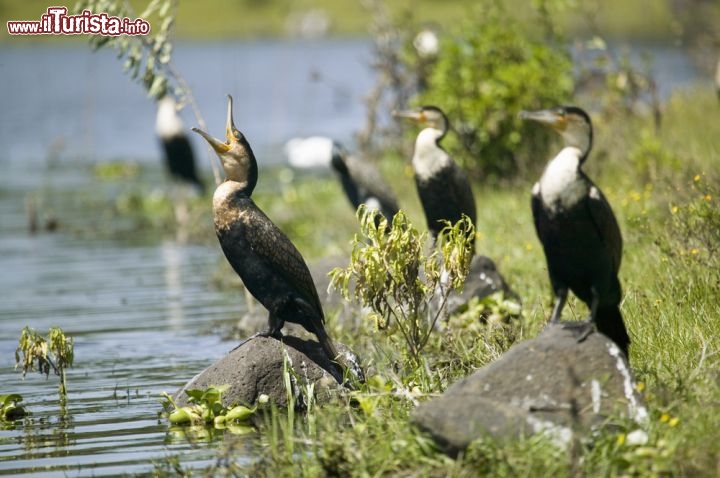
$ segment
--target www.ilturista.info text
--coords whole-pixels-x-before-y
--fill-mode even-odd
[[[46,14],[41,15],[41,21],[7,21],[8,33],[12,35],[27,35],[60,34],[68,35],[83,34],[88,34],[112,36],[123,35],[147,35],[150,31],[150,23],[140,18],[134,20],[114,16],[110,16],[106,13],[93,14],[89,9],[77,15],[67,15],[67,7],[48,7]]]

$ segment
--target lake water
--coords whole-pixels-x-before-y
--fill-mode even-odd
[[[176,455],[184,467],[207,466],[222,440],[199,441],[178,439],[157,416],[161,391],[172,392],[236,345],[221,339],[216,327],[233,323],[245,310],[240,292],[223,292],[213,287],[211,277],[222,257],[217,244],[188,244],[169,237],[143,237],[126,231],[119,238],[91,233],[105,228],[108,215],[93,206],[92,195],[107,197],[123,190],[123,184],[98,183],[90,171],[92,163],[115,159],[134,159],[150,167],[144,181],[161,180],[159,151],[154,134],[154,108],[139,87],[121,73],[121,65],[111,52],[92,53],[85,46],[0,48],[0,292],[0,393],[20,393],[32,416],[0,430],[0,475],[86,476],[146,473],[162,458]],[[179,43],[175,51],[177,66],[192,87],[212,135],[223,135],[227,93],[236,99],[236,124],[248,136],[262,163],[282,163],[281,146],[290,137],[321,134],[348,141],[364,121],[363,97],[374,84],[368,40],[324,40],[311,42]],[[14,353],[21,330],[26,324],[44,333],[50,326],[58,326],[75,339],[75,367],[69,370],[67,408],[59,409],[56,378],[30,374],[23,381],[14,367]],[[696,79],[696,74],[679,50],[656,50],[657,76],[663,92]],[[62,226],[56,233],[27,234],[25,204],[30,192],[51,208]],[[200,164],[207,179],[211,179],[208,160],[201,154]],[[188,128],[196,123],[190,114],[184,114]],[[194,137],[196,153],[205,147]]]

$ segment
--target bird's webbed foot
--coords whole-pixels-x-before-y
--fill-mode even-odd
[[[263,337],[271,337],[280,340],[284,337],[280,329],[272,330],[274,329],[267,329],[267,330],[259,332],[256,335]]]
[[[257,337],[263,337],[265,338],[270,337],[274,338],[278,340],[282,340],[283,335],[280,328],[276,328],[270,327],[267,330],[261,331],[254,334],[241,341],[233,350],[237,349],[246,343]]]
[[[233,351],[239,348],[246,343],[257,337],[267,337],[267,335],[264,335],[264,332],[258,332],[241,341],[237,346],[232,349]]]
[[[561,322],[561,327],[572,332],[576,339],[578,343],[582,342],[593,333],[595,332],[595,326],[593,320],[585,320],[581,321],[565,321]]]

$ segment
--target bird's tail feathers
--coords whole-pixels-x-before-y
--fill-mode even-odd
[[[324,327],[318,327],[316,331],[315,330],[319,342],[323,350],[327,356],[331,361],[335,361],[338,357],[338,353],[336,348],[333,342],[327,334]]]
[[[596,321],[597,330],[615,342],[623,352],[627,359],[630,343],[630,339],[620,311],[617,305],[598,307]]]

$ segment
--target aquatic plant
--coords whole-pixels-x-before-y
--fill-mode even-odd
[[[165,392],[161,393],[164,398],[162,404],[169,422],[173,425],[212,425],[218,428],[224,428],[232,423],[247,422],[257,412],[258,404],[267,403],[267,395],[261,395],[257,404],[253,407],[237,404],[226,408],[222,402],[222,395],[230,386],[227,384],[219,386],[211,386],[206,389],[193,389],[184,391],[189,396],[188,401],[191,405],[179,407],[171,395]]]
[[[23,400],[22,396],[19,394],[8,394],[4,395],[0,395],[0,421],[13,421],[22,418],[28,414],[25,408],[17,404],[19,402]]]
[[[52,369],[60,378],[59,393],[62,403],[67,395],[66,368],[72,367],[74,358],[74,348],[73,339],[65,335],[60,327],[50,327],[46,338],[42,336],[35,330],[26,326],[22,331],[18,346],[15,352],[16,368],[22,367],[24,377],[28,371],[36,370],[48,377]]]

